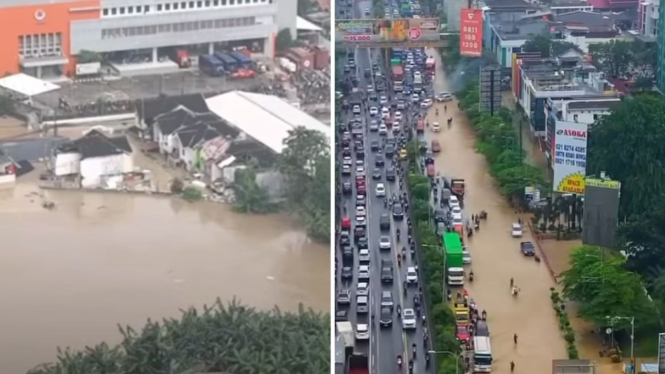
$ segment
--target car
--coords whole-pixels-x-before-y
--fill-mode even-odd
[[[376,101],[378,100],[378,96],[374,93],[373,93],[369,95],[369,99],[372,101]]]
[[[369,283],[367,282],[359,282],[357,285],[356,291],[356,295],[359,296],[368,296],[369,294]]]
[[[380,326],[383,327],[388,327],[392,326],[392,309],[387,307],[382,307],[380,311]]]
[[[367,237],[361,237],[356,240],[356,244],[359,250],[360,249],[368,249],[368,241]]]
[[[394,168],[392,167],[385,169],[385,176],[387,181],[395,181],[396,179],[396,172]]]
[[[381,308],[386,307],[391,309],[389,310],[392,310],[394,306],[394,300],[392,291],[382,291],[380,302]]]
[[[356,195],[356,206],[361,205],[366,205],[366,201],[365,196],[364,194],[360,194]]]
[[[393,267],[392,262],[386,260],[382,260],[381,275],[381,282],[384,283],[392,283],[393,281]]]
[[[403,329],[416,329],[417,327],[417,321],[415,313],[413,309],[407,308],[402,311],[402,323]]]
[[[369,296],[357,296],[356,299],[356,313],[359,314],[364,314],[368,313],[369,309]]]
[[[423,100],[421,104],[420,103],[421,108],[428,108],[432,106],[433,102],[431,99],[427,98],[428,99]]]
[[[415,267],[408,267],[407,269],[406,276],[406,280],[409,284],[410,283],[414,284],[418,282],[418,277]]]
[[[514,238],[520,238],[523,236],[523,232],[522,227],[520,223],[513,223],[511,229],[511,236]]]
[[[414,103],[416,103],[420,101],[420,97],[419,95],[414,93],[411,97],[411,101]]]
[[[435,222],[443,222],[447,221],[447,217],[446,212],[442,209],[436,209],[434,213],[434,218]]]
[[[342,161],[343,165],[352,165],[353,163],[353,161],[351,157],[349,156],[345,156]]]
[[[365,176],[366,171],[364,166],[361,165],[356,167],[356,175],[359,176]]]
[[[463,225],[463,221],[461,215],[460,215],[456,217],[454,215],[452,218],[452,223],[451,221],[452,226],[461,226]]]
[[[465,250],[462,252],[462,256],[463,264],[471,264],[472,261],[470,252],[469,252]]]
[[[391,241],[389,236],[384,235],[380,237],[379,242],[379,248],[382,249],[391,249]]]
[[[532,242],[528,241],[525,241],[520,243],[520,250],[524,256],[535,256],[535,248]]]
[[[369,263],[370,261],[370,253],[368,249],[360,249],[358,253],[358,257],[359,263],[363,264],[364,263]]]
[[[351,166],[346,164],[342,166],[342,174],[345,175],[350,175],[351,173]]]
[[[383,213],[380,217],[379,223],[381,232],[382,231],[386,231],[390,230],[390,225],[391,223],[389,215],[385,213]]]
[[[344,195],[348,195],[352,194],[352,186],[350,182],[346,182],[342,183],[342,192]]]
[[[366,216],[367,212],[366,213],[366,208],[363,206],[357,206],[356,209],[356,216]]]
[[[367,87],[366,92],[367,90],[367,94],[368,93],[374,92],[374,88],[372,84],[368,84]]]
[[[353,261],[354,253],[354,252],[353,248],[349,245],[344,245],[342,248],[343,260]]]
[[[361,112],[360,106],[358,105],[354,105],[352,110],[353,112],[353,114],[360,114]]]
[[[380,104],[382,104],[382,105],[387,103],[388,102],[388,98],[384,95],[382,95],[379,99]]]
[[[462,210],[460,206],[454,206],[450,208],[451,215],[452,214],[457,214],[461,215],[462,214]]]
[[[387,126],[383,123],[379,126],[379,130],[378,130],[380,135],[386,135],[388,131]]]
[[[353,278],[353,272],[350,266],[345,266],[342,268],[341,275],[342,279],[349,279]]]
[[[381,167],[385,166],[385,162],[384,158],[380,155],[377,155],[375,158],[375,166],[377,167]]]
[[[398,122],[394,122],[392,127],[392,131],[394,135],[396,135],[400,132],[401,128],[400,127],[400,123]]]
[[[351,301],[351,292],[347,289],[343,289],[345,290],[340,290],[338,291],[337,300],[337,304],[340,305],[349,305]]]
[[[383,107],[381,111],[381,115],[382,119],[385,119],[390,117],[390,111],[387,107]]]
[[[372,179],[377,180],[381,180],[382,178],[382,173],[380,169],[374,169],[372,173]]]
[[[392,214],[394,219],[397,220],[402,220],[404,217],[404,208],[402,204],[400,203],[395,203],[392,208]]]
[[[367,221],[366,216],[356,216],[355,219],[355,223],[357,227],[366,227],[366,225]]]
[[[396,113],[395,111],[394,119],[398,121],[401,121],[403,118],[403,116],[401,111],[397,111]]]
[[[370,149],[375,152],[380,150],[380,142],[377,140],[372,140],[370,143]]]
[[[445,102],[452,101],[453,99],[452,95],[450,93],[444,92],[440,92],[436,97],[436,101],[439,102]]]
[[[370,336],[368,324],[357,324],[356,329],[355,339],[358,340],[369,340]]]
[[[393,144],[387,143],[384,150],[386,156],[390,158],[391,157],[394,155],[395,151],[395,147]]]
[[[470,336],[469,330],[467,325],[463,324],[458,324],[456,327],[456,336],[459,341],[464,343],[468,341]]]
[[[370,277],[370,270],[369,265],[360,265],[358,268],[358,273],[357,277],[359,281],[369,281]]]
[[[369,112],[370,115],[373,116],[378,115],[378,108],[376,107],[370,107]]]
[[[456,206],[459,207],[461,206],[457,196],[452,195],[449,199],[449,203],[448,204],[450,209],[452,209]]]
[[[386,189],[384,184],[382,183],[378,183],[376,186],[375,191],[376,197],[385,197],[386,195]]]
[[[337,310],[335,314],[335,321],[337,322],[341,322],[348,321],[348,310],[344,309],[340,310]]]
[[[437,132],[437,133],[441,131],[441,128],[439,123],[437,122],[432,122],[431,124],[431,128],[433,132]]]
[[[397,109],[402,110],[406,109],[406,104],[404,100],[398,100],[397,103]]]
[[[377,132],[379,130],[379,126],[377,121],[375,120],[373,120],[370,122],[369,129],[371,132]]]

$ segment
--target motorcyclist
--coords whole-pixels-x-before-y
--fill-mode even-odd
[[[384,208],[387,208],[388,204],[388,202],[387,198],[384,198]]]
[[[398,304],[397,303],[396,310],[398,317],[402,316],[401,315],[401,306]]]
[[[474,275],[473,271],[470,271],[469,276],[469,281],[472,282],[473,282]]]
[[[396,233],[397,241],[401,240],[400,239],[400,235],[401,233],[399,228],[396,229]]]
[[[403,359],[402,361],[402,357],[403,356],[399,355],[397,357],[397,363],[400,368],[402,367]]]
[[[417,356],[417,346],[415,342],[412,345],[413,358],[415,359]]]

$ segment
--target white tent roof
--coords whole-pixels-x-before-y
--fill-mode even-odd
[[[232,91],[206,99],[207,105],[211,111],[237,128],[276,152],[281,153],[284,147],[283,141],[288,135],[288,131],[300,127],[323,132],[329,140],[330,128],[315,118],[295,107],[278,97],[274,96],[238,91]]]
[[[0,87],[30,97],[34,96],[59,89],[61,86],[21,73],[9,76],[0,79]]]
[[[310,21],[302,17],[298,16],[297,18],[296,25],[297,30],[314,31],[323,31],[323,29]]]

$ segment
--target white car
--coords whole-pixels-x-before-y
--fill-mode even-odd
[[[459,206],[453,206],[451,209],[451,214],[456,215],[454,214],[458,214],[461,215],[462,213],[461,207]]]
[[[358,216],[355,218],[356,222],[356,226],[363,227],[365,227],[367,222],[366,217],[364,216]]]
[[[400,130],[400,124],[398,122],[394,122],[396,123],[393,123],[392,130],[393,134],[398,134]]]
[[[369,265],[360,265],[358,268],[358,279],[361,280],[369,280],[370,276],[370,270]]]
[[[365,282],[359,282],[357,286],[356,295],[361,296],[368,296],[369,290],[369,283]]]
[[[421,108],[429,108],[433,103],[431,99],[425,99],[421,104]]]
[[[374,90],[373,84],[372,86],[370,83],[367,87],[367,90],[365,90],[369,93],[373,92]]]
[[[343,175],[347,175],[351,174],[351,169],[350,165],[346,164],[342,166],[342,173]]]
[[[431,128],[433,132],[440,132],[441,128],[440,129],[440,124],[438,122],[434,122],[431,124]]]
[[[384,184],[382,183],[378,183],[375,190],[376,197],[385,197],[386,195],[386,189]]]
[[[364,263],[369,263],[370,261],[370,253],[368,249],[361,249],[358,255],[359,263],[363,264]]]
[[[370,336],[369,329],[367,324],[357,324],[356,329],[356,334],[355,339],[358,340],[369,340]]]
[[[414,93],[415,94],[412,94],[411,98],[413,103],[417,103],[420,99],[419,95]]]
[[[364,206],[360,206],[356,207],[356,216],[366,216],[366,210]]]
[[[406,275],[406,279],[408,283],[417,283],[418,279],[418,277],[415,267],[408,267],[407,270]]]
[[[452,220],[452,225],[454,226],[463,225],[463,222],[461,216],[456,218],[454,216]]]
[[[386,135],[388,130],[386,125],[383,122],[379,127],[379,134],[382,135]]]
[[[372,116],[374,116],[378,114],[378,108],[376,107],[371,107],[369,110],[369,114]]]
[[[353,161],[350,156],[347,156],[343,158],[343,165],[352,165],[353,163]]]
[[[363,166],[357,166],[356,169],[356,175],[359,176],[365,176],[365,167]]]
[[[471,259],[471,254],[467,251],[465,250],[461,253],[463,254],[462,259],[463,257],[463,264],[471,264],[472,260]]]
[[[379,100],[380,104],[386,104],[388,101],[387,97],[385,96],[381,96]]]
[[[376,120],[372,120],[370,123],[369,129],[371,132],[375,132],[379,130],[379,125],[377,121]]]
[[[459,213],[453,213],[451,214],[453,221],[462,221],[463,219],[461,212]]]
[[[353,108],[353,114],[360,114],[360,106],[358,105],[354,105]]]
[[[397,111],[396,113],[395,111],[394,119],[398,121],[402,120],[402,115],[401,111]]]
[[[384,235],[385,236],[381,236],[379,242],[379,248],[382,249],[391,249],[391,242],[389,237]]]
[[[413,309],[404,309],[402,313],[402,321],[403,329],[416,329],[417,327],[417,320]]]
[[[385,119],[389,117],[390,115],[390,111],[387,107],[383,107],[381,111],[381,115],[382,119]]]
[[[459,207],[460,205],[460,203],[457,197],[457,196],[452,195],[454,196],[450,196],[449,201],[449,208],[454,208],[455,206]]]
[[[437,95],[436,100],[439,102],[445,102],[452,101],[453,99],[452,95],[449,93],[445,92],[442,92]]]
[[[523,232],[522,227],[519,223],[513,223],[512,225],[511,234],[513,238],[520,238],[523,236]]]

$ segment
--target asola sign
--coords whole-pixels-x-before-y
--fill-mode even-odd
[[[461,10],[460,37],[460,55],[471,57],[480,57],[482,53],[482,41],[483,29],[482,10],[478,9],[465,9],[467,8]]]
[[[587,150],[587,137],[588,125],[574,122],[556,121],[552,159],[554,172],[553,183],[554,191],[563,193],[584,194],[585,186],[586,158]]]

